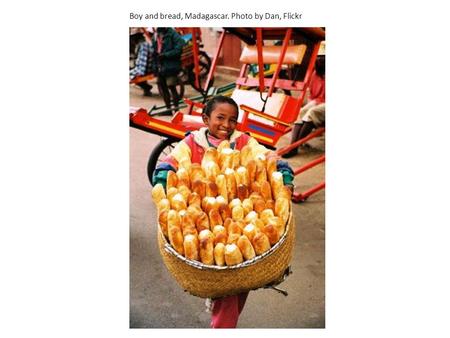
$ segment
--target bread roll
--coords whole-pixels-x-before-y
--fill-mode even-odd
[[[177,211],[183,210],[187,208],[186,200],[184,198],[182,194],[178,193],[172,198],[171,203],[171,208]]]
[[[208,216],[205,212],[201,212],[198,217],[196,221],[196,226],[198,233],[199,233],[204,230],[209,230],[210,228],[209,224],[209,220]]]
[[[282,173],[277,171],[276,171],[272,173],[271,180],[272,192],[275,199],[279,198],[278,197],[278,192],[282,190],[284,186],[283,177]]]
[[[247,146],[242,147],[240,151],[240,164],[243,166],[247,166],[248,162],[252,159],[252,150],[250,146],[246,145]]]
[[[175,172],[171,171],[168,171],[167,176],[166,186],[167,192],[170,188],[174,187],[177,187],[178,183],[178,178]]]
[[[236,183],[237,186],[242,185],[249,186],[250,184],[250,182],[248,172],[246,168],[242,166],[235,171]]]
[[[169,211],[170,209],[170,201],[167,199],[163,199],[159,201],[157,205],[158,212],[159,214],[163,212],[164,211]]]
[[[258,213],[257,215],[256,211],[251,211],[245,216],[244,221],[247,223],[251,223],[253,220],[258,219]]]
[[[250,223],[245,226],[243,230],[243,235],[244,235],[251,241],[252,241],[255,235],[260,231],[255,225]]]
[[[228,192],[228,201],[232,201],[237,195],[237,190],[236,181],[234,173],[234,171],[235,170],[227,168],[224,173],[226,181],[226,184]]]
[[[192,164],[191,159],[187,157],[182,157],[178,162],[178,168],[180,169],[182,168],[188,171],[189,172],[190,167]]]
[[[252,193],[256,193],[260,194],[261,189],[261,185],[257,182],[254,180],[251,181],[251,196],[252,194]]]
[[[285,230],[285,224],[281,218],[279,217],[272,217],[268,219],[268,221],[267,225],[271,225],[276,228],[277,231],[280,238],[284,234]]]
[[[290,208],[290,202],[288,199],[284,198],[278,198],[275,202],[274,214],[278,216],[282,219],[284,224],[286,224],[288,220],[289,216]]]
[[[257,170],[256,161],[252,159],[250,160],[249,160],[246,166],[250,183],[255,182],[256,178],[256,172]]]
[[[233,153],[234,153],[233,149],[229,148],[224,148],[219,154],[219,165],[222,172],[223,172],[228,168],[233,168]]]
[[[190,189],[186,186],[184,185],[180,185],[178,189],[178,193],[180,193],[183,197],[187,204],[190,195],[191,193]]]
[[[192,192],[194,192],[198,194],[201,198],[202,200],[206,195],[206,185],[205,181],[201,180],[194,180],[196,181],[192,181],[191,188]]]
[[[183,242],[185,256],[187,259],[194,260],[198,261],[199,259],[198,237],[195,235],[189,234],[184,237],[184,244]]]
[[[212,209],[211,211],[210,209],[208,216],[209,214],[210,227],[212,228],[217,225],[223,225],[223,221],[217,209]]]
[[[168,214],[168,210],[165,210],[159,214],[158,218],[158,222],[160,225],[162,231],[166,238],[168,238],[168,226],[167,222]]]
[[[197,204],[193,204],[193,205],[188,206],[187,210],[186,210],[189,215],[190,215],[194,222],[195,223],[200,215],[203,211],[201,209]]]
[[[254,224],[256,228],[260,231],[262,231],[265,225],[263,221],[262,220],[258,218],[259,219],[252,220],[252,224]]]
[[[204,169],[206,179],[210,181],[215,182],[215,180],[216,176],[220,174],[220,169],[217,163],[215,162],[209,161],[211,162],[206,162],[204,166],[202,165],[203,171]]]
[[[184,241],[183,237],[182,232],[178,227],[169,225],[168,229],[168,233],[169,241],[172,246],[179,254],[183,255],[184,253]]]
[[[284,187],[278,191],[277,195],[277,199],[280,198],[285,198],[290,201],[291,199],[292,192],[291,189],[286,186],[282,186]]]
[[[239,205],[232,208],[232,219],[236,221],[237,220],[243,220],[244,218],[244,210],[241,205],[240,207]]]
[[[234,221],[239,227],[241,231],[241,235],[242,233],[242,232],[247,223],[243,220],[237,220],[235,221]]]
[[[260,217],[259,218],[265,223],[263,224],[267,224],[269,218],[274,217],[274,214],[272,209],[265,209],[260,213]]]
[[[205,171],[205,165],[206,167],[207,163],[214,162],[212,163],[218,164],[219,163],[218,158],[218,153],[216,149],[212,147],[211,147],[206,150],[202,160],[201,162],[201,166]]]
[[[181,225],[183,236],[185,236],[189,234],[197,236],[198,232],[196,228],[195,222],[191,216],[186,210],[183,210],[179,212],[179,213],[181,221]]]
[[[215,182],[208,182],[206,186],[206,196],[215,197],[218,195],[218,188]]]
[[[168,227],[168,233],[169,241],[170,243],[177,252],[181,254],[184,254],[183,242],[183,237],[181,229],[180,221],[178,213],[174,210],[170,210],[168,213],[167,221]]]
[[[216,203],[218,207],[219,209],[221,205],[228,205],[228,203],[223,196],[219,195],[216,198]]]
[[[237,169],[241,164],[240,163],[240,151],[236,150],[234,150],[233,153],[233,169]]]
[[[171,202],[174,196],[178,193],[178,189],[176,187],[172,187],[167,190],[167,199]]]
[[[269,223],[265,225],[262,231],[268,238],[271,245],[273,245],[277,243],[280,237],[278,232],[274,225]]]
[[[255,257],[256,255],[253,247],[249,239],[246,235],[242,235],[238,240],[237,245],[242,254],[245,259],[245,260],[249,260]]]
[[[199,234],[198,238],[199,240],[199,254],[201,262],[208,265],[213,265],[214,263],[214,237],[213,233],[209,230],[202,230]]]
[[[221,141],[217,148],[217,153],[219,154],[219,158],[220,160],[220,155],[223,150],[225,149],[229,149],[231,146],[230,147],[230,142],[228,140],[224,140],[222,141]]]
[[[265,204],[266,209],[272,209],[270,210],[275,211],[275,201],[273,200],[267,200]]]
[[[176,173],[178,181],[177,185],[178,189],[180,186],[185,186],[189,188],[191,187],[189,173],[185,168],[179,168],[177,172]]]
[[[226,220],[228,218],[232,218],[232,213],[230,208],[227,204],[223,204],[219,206],[219,212],[221,216],[222,220]]]
[[[226,244],[228,236],[225,227],[221,225],[217,225],[213,227],[214,241],[214,245],[218,244],[216,243],[221,243]]]
[[[213,209],[219,210],[219,206],[218,206],[215,198],[214,197],[210,197],[206,196],[208,197],[203,198],[202,203],[202,210],[209,214],[209,212]]]
[[[228,234],[232,234],[232,233],[241,235],[242,233],[242,229],[239,223],[234,221],[232,221],[228,226],[226,229],[228,233]]]
[[[267,173],[268,177],[271,177],[272,173],[276,171],[277,171],[277,160],[275,157],[271,157],[267,159],[266,168]]]
[[[200,164],[196,163],[193,163],[189,169],[189,176],[191,184],[195,181],[197,180],[204,181],[206,177],[204,172]]]
[[[230,218],[226,218],[225,220],[224,218],[224,223],[223,225],[225,228],[228,234],[229,230],[229,226],[233,223],[233,220]]]
[[[152,198],[156,205],[157,204],[161,201],[161,200],[166,198],[166,196],[164,188],[162,185],[163,184],[156,184],[153,188],[151,192],[152,194]]]
[[[236,198],[232,200],[231,201],[229,204],[230,209],[232,209],[236,206],[242,206],[242,201],[238,198]]]
[[[259,214],[264,210],[266,209],[265,205],[265,201],[263,199],[259,199],[253,202],[253,207],[254,211],[255,211]]]
[[[237,233],[229,233],[228,236],[227,240],[227,244],[236,244],[237,246],[237,241],[238,241],[241,235]]]
[[[224,266],[225,264],[225,259],[224,255],[225,251],[225,244],[220,242],[216,244],[214,248],[214,256],[215,264],[219,266]]]
[[[230,266],[242,263],[243,262],[243,258],[242,254],[237,245],[233,244],[227,244],[225,247],[225,255],[224,253],[225,261],[227,266]]]
[[[252,242],[255,252],[258,256],[262,254],[270,249],[270,243],[268,237],[262,232],[258,232],[253,238]]]
[[[168,228],[172,227],[176,227],[180,229],[181,231],[181,224],[179,215],[177,211],[173,210],[169,210],[168,213],[167,218],[167,222]]]
[[[263,199],[267,201],[272,199],[272,191],[270,183],[267,181],[263,181],[260,185],[261,187],[260,192]]]
[[[215,182],[217,186],[218,190],[218,195],[223,197],[225,200],[227,204],[228,202],[228,192],[226,183],[226,179],[224,175],[222,174],[216,176],[216,180]]]
[[[189,206],[194,205],[199,206],[197,207],[201,208],[201,201],[202,199],[198,193],[192,192],[191,192],[188,197],[187,199],[188,203]]]
[[[248,189],[246,185],[241,184],[237,186],[237,197],[241,200],[247,199],[249,196]]]
[[[253,203],[249,198],[242,200],[242,206],[244,210],[244,215],[246,215],[250,212],[253,211]]]

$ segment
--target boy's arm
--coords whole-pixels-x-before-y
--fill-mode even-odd
[[[169,155],[156,167],[154,172],[152,176],[152,182],[153,186],[159,183],[163,185],[165,189],[166,187],[167,175],[168,171],[172,171],[176,172],[178,169],[181,162],[184,165],[190,163],[191,155],[191,151],[187,144],[182,139],[175,147]]]

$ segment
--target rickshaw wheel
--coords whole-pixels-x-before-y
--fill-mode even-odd
[[[207,53],[204,51],[200,51],[199,56],[199,66],[200,72],[199,76],[200,84],[200,88],[195,87],[195,78],[194,67],[189,68],[188,73],[188,81],[191,86],[198,91],[199,91],[199,89],[203,88],[205,82],[206,82],[211,66],[211,60]],[[214,81],[214,77],[212,77],[210,82],[210,86],[212,86]]]
[[[152,186],[152,179],[153,173],[157,165],[161,162],[163,158],[170,154],[173,149],[180,140],[173,138],[163,138],[156,146],[150,154],[147,166],[147,172],[149,181]]]

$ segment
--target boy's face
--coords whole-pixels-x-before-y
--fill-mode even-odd
[[[208,127],[210,134],[215,137],[219,139],[229,139],[236,127],[237,122],[238,114],[234,106],[227,103],[220,103],[215,106],[209,117],[204,114],[202,115],[203,121]]]

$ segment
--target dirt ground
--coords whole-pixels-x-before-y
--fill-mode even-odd
[[[130,328],[209,328],[210,314],[205,311],[204,299],[192,296],[181,289],[165,267],[159,253],[157,242],[156,210],[151,198],[151,187],[147,178],[146,167],[149,155],[161,137],[130,127]],[[279,287],[289,292],[287,297],[273,290],[263,289],[251,292],[239,320],[238,328],[325,328],[325,190],[321,190],[303,203],[293,205],[296,228],[296,241],[291,265],[293,272]],[[300,154],[288,161],[295,169],[325,153],[325,136],[309,141],[309,147],[302,148]],[[325,179],[325,165],[323,163],[295,177],[296,191],[304,191]],[[147,108],[164,103],[154,87],[152,97],[143,97],[141,89],[132,85],[130,89],[130,105]],[[232,82],[232,78],[225,76],[218,76],[215,82],[216,86]],[[289,133],[280,140],[279,147],[287,145],[290,139]],[[189,97],[198,95],[188,85],[185,96]]]

